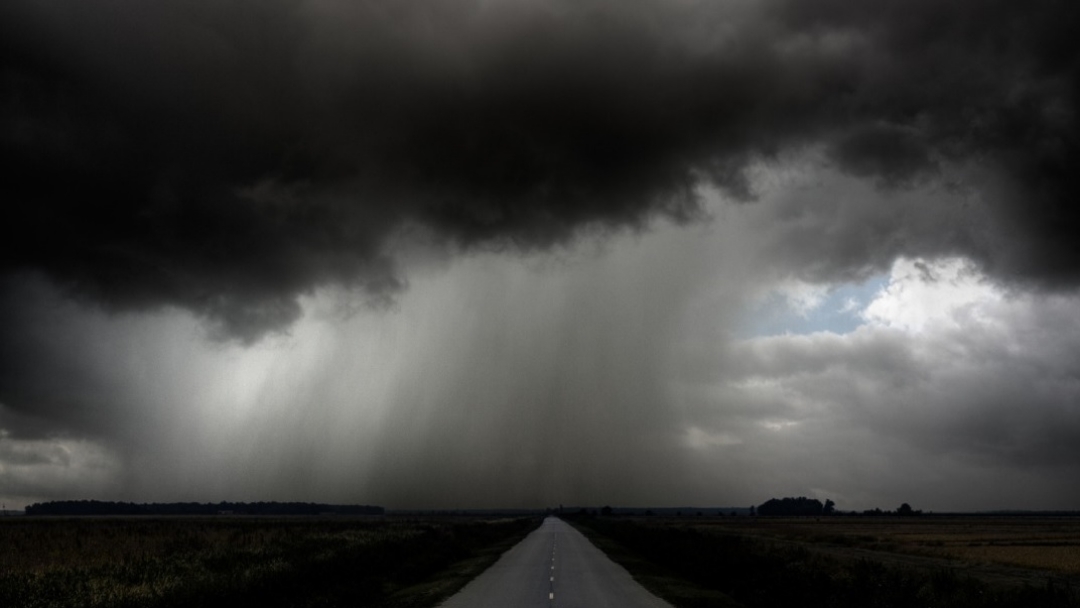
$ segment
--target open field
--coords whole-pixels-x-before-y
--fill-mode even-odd
[[[1068,517],[1009,516],[1005,517],[977,516],[943,517],[926,516],[901,518],[841,517],[810,519],[785,519],[755,518],[752,524],[740,527],[743,533],[823,546],[832,545],[876,551],[942,558],[960,561],[977,570],[979,566],[1014,566],[1060,574],[1067,578],[1071,575],[1080,576],[1080,518]]]
[[[26,517],[0,520],[0,605],[6,608],[64,606],[122,607],[221,606],[369,606],[402,608],[432,606],[455,591],[494,562],[500,554],[539,525],[539,519],[288,517],[134,517],[42,518]]]
[[[813,606],[986,606],[1080,606],[1080,519],[1063,517],[876,517],[766,518],[760,517],[605,518],[580,520],[576,523],[602,548],[631,571],[641,582],[677,606],[772,607],[805,598],[797,603]]]

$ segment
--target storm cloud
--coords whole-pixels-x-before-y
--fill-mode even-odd
[[[819,145],[842,170],[893,188],[941,174],[948,166],[975,164],[996,177],[967,185],[993,201],[993,222],[1007,225],[1021,245],[1000,251],[992,245],[967,252],[999,274],[1052,284],[1074,284],[1080,267],[1069,238],[1075,232],[1076,164],[1077,10],[1065,2],[904,2],[628,3],[584,2],[161,2],[8,2],[3,9],[3,161],[10,177],[3,186],[13,238],[4,240],[3,270],[36,269],[87,300],[122,310],[176,306],[196,312],[226,335],[250,341],[294,323],[300,313],[296,297],[332,283],[380,302],[406,286],[393,250],[404,232],[456,250],[482,248],[544,249],[591,231],[645,226],[658,215],[691,220],[701,211],[698,187],[707,183],[734,200],[753,200],[746,169],[787,150]]]
[[[763,2],[495,0],[10,1],[0,6],[0,155],[6,230],[0,256],[0,473],[10,497],[66,497],[76,476],[126,498],[356,500],[400,506],[534,505],[554,501],[714,501],[721,495],[749,501],[787,492],[829,495],[860,505],[917,497],[965,507],[992,498],[992,471],[1032,480],[1030,504],[1060,506],[1078,498],[1053,490],[1075,469],[1077,437],[1072,364],[1080,347],[1069,314],[1080,284],[1077,88],[1080,84],[1080,10],[1071,2],[767,0]],[[813,315],[831,289],[883,280],[887,290],[845,308],[855,329],[792,335],[746,335],[757,305],[792,285],[809,290],[796,315]],[[958,267],[996,296],[958,303],[950,322],[911,317],[919,308],[890,289],[963,283]],[[913,481],[931,457],[949,461],[930,490]]]

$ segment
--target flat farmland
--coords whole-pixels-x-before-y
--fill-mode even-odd
[[[832,549],[840,555],[846,548],[907,555],[941,558],[967,563],[969,569],[979,566],[1013,566],[1080,577],[1080,517],[1004,516],[930,516],[916,517],[846,517],[774,519],[757,517],[750,523],[715,520],[707,524],[746,534]]]
[[[86,606],[91,607],[256,606],[371,606],[392,608],[419,608],[436,605],[489,566],[499,555],[539,525],[539,518],[501,519],[457,518],[330,517],[17,517],[0,519],[0,605],[5,608]]]
[[[831,517],[752,517],[598,518],[577,520],[576,524],[610,555],[630,570],[643,584],[678,607],[734,606],[769,608],[798,604],[827,606],[959,606],[1080,606],[1080,518],[1039,516],[922,516],[906,517],[835,516]]]

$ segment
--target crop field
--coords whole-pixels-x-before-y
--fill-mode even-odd
[[[791,605],[840,607],[885,606],[985,607],[1012,606],[1080,607],[1080,518],[1020,516],[1000,517],[965,516],[772,518],[768,517],[690,517],[670,518],[598,518],[575,521],[576,525],[645,585],[678,607],[768,608]]]
[[[836,517],[812,519],[783,519],[755,518],[751,524],[737,527],[742,533],[819,545],[827,545],[959,560],[972,565],[992,565],[1015,566],[1080,575],[1080,517],[994,517],[986,516],[942,517],[926,516],[904,518]],[[708,525],[730,527],[732,522],[713,521]]]
[[[0,605],[6,608],[68,606],[106,607],[235,606],[343,606],[414,607],[432,606],[464,585],[539,524],[539,519],[412,518],[290,517],[240,517],[22,517],[0,520]]]

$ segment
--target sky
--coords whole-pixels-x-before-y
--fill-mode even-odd
[[[1079,5],[1069,0],[622,0],[6,0],[0,7],[0,195],[5,219],[0,252],[0,500],[9,508],[58,499],[209,502],[275,500],[375,504],[401,509],[556,506],[747,506],[785,495],[833,499],[841,510],[910,505],[923,510],[1080,509],[1080,244]]]

